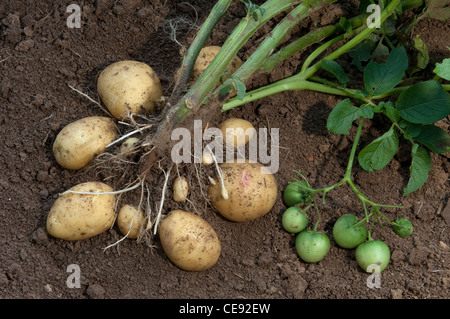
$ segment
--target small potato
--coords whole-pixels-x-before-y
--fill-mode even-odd
[[[105,68],[100,74],[97,81],[97,91],[102,101],[114,117],[120,120],[125,120],[133,114],[153,114],[156,110],[156,102],[162,97],[162,87],[159,78],[153,69],[147,64],[137,61],[126,60],[113,63]]]
[[[134,137],[129,137],[131,138],[128,138],[121,144],[120,149],[120,153],[122,154],[126,154],[132,151],[135,146],[138,145],[138,144],[140,140],[138,138]]]
[[[115,216],[115,194],[85,194],[67,193],[58,197],[51,208],[47,218],[46,225],[48,233],[53,237],[71,241],[86,239],[102,233],[108,229],[113,225]],[[99,182],[84,182],[69,189],[71,191],[95,193],[112,192],[113,190],[109,185]]]
[[[202,164],[206,166],[208,166],[215,162],[212,154],[210,152],[206,151],[205,151],[202,156]]]
[[[55,140],[53,146],[53,152],[56,160],[62,167],[74,170],[80,169],[91,163],[96,156],[104,152],[108,144],[115,140],[117,133],[115,123],[111,118],[98,116],[93,116],[80,119],[67,125],[60,131]]]
[[[180,176],[175,179],[175,180],[173,184],[173,197],[174,201],[179,202],[185,201],[187,197],[189,190],[189,185],[187,179],[184,177]]]
[[[274,177],[265,166],[258,163],[252,163],[247,161],[244,163],[235,162],[231,163],[224,163],[220,165],[222,172],[224,185],[228,193],[228,198],[224,198],[222,194],[222,183],[218,180],[208,187],[208,194],[213,205],[221,215],[231,221],[240,222],[250,221],[263,216],[269,212],[274,206],[277,196],[277,185]]]
[[[125,204],[120,210],[117,217],[117,224],[121,232],[125,237],[128,233],[128,238],[134,239],[138,237],[144,224],[146,219],[142,210],[128,204]]]
[[[208,269],[215,265],[219,258],[221,250],[221,246],[220,241],[215,231],[207,221],[197,215],[181,210],[172,210],[160,224],[158,231],[163,250],[171,261],[180,268],[187,271],[203,271]]]
[[[224,138],[226,145],[234,145],[235,147],[239,147],[244,145],[248,143],[251,138],[255,135],[255,130],[252,124],[248,121],[242,119],[236,118],[229,118],[222,122],[220,129]]]

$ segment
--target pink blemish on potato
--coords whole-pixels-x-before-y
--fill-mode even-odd
[[[250,174],[244,169],[242,172],[241,179],[241,183],[243,187],[243,190],[246,192],[250,184]]]

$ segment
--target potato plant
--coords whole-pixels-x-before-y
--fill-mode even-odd
[[[371,232],[367,231],[367,242],[363,242],[366,236],[365,225],[381,219],[387,220],[400,236],[410,234],[413,228],[405,220],[389,221],[381,211],[382,207],[399,208],[398,206],[375,203],[357,189],[352,179],[352,169],[356,160],[364,170],[373,171],[384,168],[397,152],[400,135],[412,145],[409,183],[403,191],[405,196],[412,193],[425,183],[431,167],[429,152],[442,153],[450,150],[450,136],[434,123],[449,115],[450,103],[448,92],[450,85],[441,83],[450,78],[448,59],[435,66],[435,78],[410,84],[412,74],[428,64],[422,44],[417,40],[415,44],[422,52],[422,59],[412,68],[405,45],[396,37],[395,18],[405,10],[424,9],[421,16],[437,14],[429,4],[434,0],[380,0],[381,14],[379,18],[381,28],[370,27],[367,23],[368,14],[365,10],[370,1],[361,1],[361,13],[353,17],[343,18],[337,23],[315,29],[284,45],[283,41],[297,25],[313,12],[337,1],[335,0],[268,0],[259,6],[249,1],[241,1],[246,13],[223,44],[217,47],[210,59],[201,61],[205,44],[214,27],[226,13],[232,0],[218,0],[183,57],[171,94],[163,98],[159,81],[151,68],[132,61],[128,68],[119,63],[111,66],[100,76],[98,86],[100,96],[112,115],[121,121],[127,121],[139,128],[115,141],[121,141],[144,128],[150,130],[144,140],[131,144],[140,146],[140,154],[138,183],[126,189],[143,188],[156,179],[148,173],[158,164],[165,176],[160,205],[156,217],[150,211],[146,217],[147,226],[139,228],[144,234],[153,229],[155,235],[161,222],[159,235],[164,249],[171,260],[184,270],[206,270],[216,263],[220,252],[220,243],[213,229],[190,213],[177,210],[163,217],[162,211],[169,174],[173,164],[169,162],[171,132],[202,108],[220,101],[223,112],[268,96],[290,90],[310,90],[345,97],[328,116],[327,128],[335,134],[349,134],[354,122],[358,122],[346,171],[343,179],[334,185],[318,189],[313,189],[305,178],[295,179],[284,193],[284,201],[288,207],[300,207],[303,215],[313,207],[319,215],[313,229],[305,229],[305,215],[286,216],[285,224],[289,231],[297,234],[296,247],[300,257],[307,262],[318,262],[326,256],[330,247],[330,239],[318,229],[320,216],[316,198],[321,192],[324,200],[328,192],[345,184],[349,185],[363,205],[365,217],[360,221],[350,217],[336,227],[335,239],[347,248],[358,248],[358,263],[374,262],[369,251],[376,250],[375,264],[388,265],[389,257],[384,246],[371,238]],[[227,219],[237,222],[246,222],[263,216],[271,210],[276,200],[277,186],[271,173],[261,176],[259,164],[224,164],[219,167],[212,154],[204,154],[203,162],[217,167],[218,176],[209,187],[208,192],[213,207]],[[313,49],[297,74],[248,92],[245,82],[257,72],[269,72],[292,55],[308,47]],[[384,116],[391,123],[388,131],[357,152],[364,121],[376,115]],[[237,53],[250,38],[267,23],[280,14],[285,14],[246,61],[236,61]],[[348,88],[349,77],[336,60],[346,54],[352,58],[356,68],[363,72],[364,84],[362,88]],[[136,101],[127,88],[130,83],[114,84],[114,77],[127,79],[132,71],[142,79],[137,87],[150,101]],[[187,242],[199,255],[188,255],[186,248],[171,244],[179,237],[194,232],[205,242]],[[251,211],[236,205],[255,198]],[[190,230],[179,223],[182,218],[193,225]],[[190,261],[200,258],[205,262],[198,265]],[[403,33],[408,36],[412,26],[407,26]],[[150,125],[147,116],[156,114]],[[206,68],[197,72],[198,63]],[[119,100],[127,100],[119,105],[114,104]],[[203,251],[209,251],[209,256],[201,255]],[[243,193],[252,195],[241,199]],[[222,170],[227,170],[230,174],[221,174]],[[256,185],[267,185],[264,190]],[[112,77],[105,81],[108,72]],[[156,107],[163,100],[162,108]]]
[[[352,170],[355,159],[362,169],[370,172],[384,168],[396,154],[399,147],[399,134],[411,145],[411,161],[409,182],[403,190],[403,196],[413,193],[425,183],[432,165],[429,153],[441,154],[450,151],[450,136],[435,123],[450,115],[449,85],[440,83],[449,80],[449,58],[435,65],[435,78],[414,83],[412,74],[426,67],[428,61],[418,60],[417,65],[411,65],[405,46],[396,38],[392,37],[385,26],[377,34],[368,28],[363,30],[341,47],[327,55],[311,66],[308,65],[340,37],[334,38],[320,47],[307,58],[300,72],[291,77],[247,93],[240,101],[236,99],[224,104],[224,109],[230,109],[243,103],[287,90],[300,90],[307,89],[347,97],[334,107],[327,120],[327,129],[334,133],[348,135],[354,121],[359,121],[345,175],[342,180],[334,185],[319,189],[312,189],[299,171],[302,178],[289,184],[284,191],[285,203],[289,206],[306,204],[305,197],[310,202],[310,197],[322,193],[324,203],[327,192],[348,183],[362,203],[365,214],[365,218],[359,222],[353,215],[343,216],[336,222],[333,232],[333,236],[338,245],[344,248],[356,248],[365,245],[358,250],[357,259],[364,271],[367,263],[360,260],[369,260],[368,254],[360,251],[376,250],[381,252],[375,254],[377,261],[370,260],[371,263],[381,262],[381,270],[385,269],[389,261],[389,250],[384,243],[373,240],[363,224],[385,219],[392,227],[395,233],[401,237],[410,236],[413,228],[411,222],[404,218],[391,221],[381,212],[381,208],[402,208],[398,206],[375,203],[359,191],[352,180]],[[378,113],[391,123],[390,128],[382,135],[364,147],[356,154],[365,119],[372,119]],[[364,87],[356,89],[347,87],[349,79],[342,67],[334,60],[346,51],[353,59],[355,66],[363,72]],[[390,1],[382,12],[383,21],[396,14],[395,1]],[[320,68],[330,79],[311,74]],[[427,57],[426,47],[420,45],[421,55]],[[348,21],[341,22],[350,28],[347,33],[353,32]],[[343,225],[343,218],[348,218],[347,225]],[[363,67],[361,62],[369,60]]]

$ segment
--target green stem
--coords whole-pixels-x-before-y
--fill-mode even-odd
[[[385,216],[378,211],[378,207],[393,208],[402,208],[401,206],[395,205],[391,205],[379,204],[372,201],[368,199],[365,195],[360,192],[354,183],[351,175],[352,173],[354,160],[356,156],[356,153],[363,127],[364,117],[360,116],[358,126],[355,136],[352,147],[347,164],[346,170],[343,178],[337,183],[331,186],[325,188],[313,190],[313,193],[323,192],[323,201],[325,201],[325,195],[330,191],[336,188],[341,186],[346,183],[348,183],[350,187],[357,196],[364,206],[364,210],[366,214],[366,220],[369,216],[367,213],[367,205],[369,205],[378,212],[379,215],[388,220]]]
[[[173,105],[178,100],[181,92],[183,91],[187,84],[194,64],[201,49],[210,35],[213,29],[226,12],[232,0],[219,0],[213,8],[210,14],[205,21],[188,50],[182,62],[178,79],[172,92],[169,102]]]
[[[311,45],[319,42],[326,38],[335,34],[339,31],[343,30],[341,25],[337,22],[336,24],[322,27],[316,30],[311,31],[305,35],[295,40],[267,58],[264,62],[263,67],[259,70],[262,72],[268,72],[272,70],[282,62],[296,53]],[[360,26],[364,23],[366,15],[359,15],[348,20],[352,27],[355,28]]]
[[[351,181],[351,173],[353,168],[353,164],[356,153],[357,148],[362,131],[364,119],[364,117],[360,116],[359,119],[358,127],[354,140],[349,158],[347,165],[346,171],[344,176],[344,180],[349,181]]]
[[[317,43],[330,36],[334,35],[339,31],[343,30],[340,23],[335,23],[337,24],[327,26],[311,31],[290,43],[269,57],[265,60],[260,72],[268,72],[272,70],[282,62],[288,58],[312,44]],[[403,10],[409,10],[420,7],[424,4],[424,0],[403,0],[401,3]],[[356,28],[362,26],[366,21],[368,14],[361,14],[351,18],[348,21],[352,28]]]
[[[404,129],[400,127],[399,123],[394,122],[393,125],[394,126],[402,133],[403,137],[411,143],[411,145],[412,145],[416,144],[414,140],[411,138],[409,138]]]
[[[264,10],[256,11],[256,20],[253,16],[243,18],[227,39],[219,52],[200,77],[180,99],[173,105],[164,109],[161,116],[162,120],[158,126],[156,132],[148,137],[144,144],[150,147],[158,146],[163,143],[163,150],[171,134],[173,128],[177,126],[186,119],[191,112],[196,112],[217,84],[231,61],[236,55],[241,48],[256,31],[276,15],[286,10],[300,1],[298,0],[268,0],[260,7]],[[224,6],[216,5],[210,14],[216,18],[210,18],[215,21],[229,0],[219,0],[219,3]],[[205,32],[210,31],[211,24],[208,24],[205,28]],[[264,12],[263,16],[260,12]],[[151,163],[146,166],[151,166]]]
[[[222,111],[226,111],[255,100],[285,91],[292,90],[300,90],[309,89],[312,82],[304,81],[311,77],[321,68],[321,64],[324,59],[329,59],[333,60],[350,50],[363,40],[370,34],[374,32],[375,28],[364,27],[364,29],[349,41],[319,61],[313,65],[303,70],[295,75],[249,92],[240,100],[236,97],[225,103],[223,105]],[[349,96],[348,90],[341,90],[334,88],[326,88],[315,82],[312,90],[316,89],[321,92],[340,95]],[[383,23],[394,11],[401,0],[394,0],[381,12],[380,22]],[[343,37],[350,35],[350,33],[345,33]]]
[[[317,6],[317,2],[320,2],[321,6],[335,2],[337,0],[305,0],[290,12],[268,35],[265,39],[239,69],[233,74],[233,78],[237,78],[243,82],[258,70],[273,51],[292,30],[298,23],[308,16],[309,16],[312,11],[311,7]],[[228,79],[215,91],[220,93],[220,98],[225,99],[233,90],[233,79]]]
[[[301,80],[296,78],[288,78],[254,90],[245,95],[242,100],[235,98],[232,99],[223,105],[222,111],[227,111],[244,104],[269,96],[287,91],[310,90],[318,92],[343,96],[361,99],[359,90],[351,89],[344,89],[333,87],[323,84],[305,80]],[[363,101],[368,102],[368,99]]]
[[[264,12],[263,16],[258,10],[256,13],[258,15],[257,19],[250,17],[243,18],[227,39],[219,52],[200,77],[180,101],[176,107],[175,121],[180,124],[192,110],[196,111],[201,105],[209,94],[214,88],[230,62],[241,48],[255,32],[274,16],[284,11],[297,2],[299,0],[268,0],[261,6]]]
[[[351,174],[353,167],[354,160],[356,153],[357,148],[362,131],[364,117],[360,117],[358,126],[357,130],[352,147],[344,176],[339,182],[331,186],[316,190],[322,192],[327,193],[335,188],[339,187],[345,183],[350,181],[350,185],[353,186],[352,188],[356,189],[351,179]],[[357,189],[355,193],[359,194],[361,193]]]
[[[304,63],[300,72],[301,73],[305,73],[308,68],[313,61],[325,51],[333,45],[345,39],[350,37],[355,34],[356,34],[361,30],[358,28],[349,31],[330,40],[319,47],[310,54],[304,62]],[[366,27],[360,27],[364,29]]]
[[[317,219],[314,225],[313,230],[313,231],[317,231],[318,227],[319,224],[321,220],[321,216],[320,212],[318,208],[318,206],[315,199],[314,200],[314,205],[317,216]]]
[[[332,60],[336,59],[353,48],[367,37],[377,29],[375,28],[370,28],[365,25],[362,31],[349,41],[309,68],[297,75],[303,79],[307,79],[320,69],[323,59],[328,59]],[[401,0],[393,0],[381,13],[380,19],[380,23],[384,23],[384,22],[395,10]]]

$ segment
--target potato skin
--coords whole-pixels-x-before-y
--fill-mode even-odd
[[[68,193],[58,197],[51,208],[47,217],[46,226],[48,232],[51,236],[69,241],[83,240],[101,234],[113,225],[115,217],[115,194],[101,194],[97,195]],[[99,182],[85,182],[70,188],[70,190],[84,192],[93,192],[97,193],[104,192],[112,192],[113,190],[109,185]]]
[[[178,202],[182,202],[185,201],[188,195],[189,191],[189,184],[186,178],[182,176],[178,176],[174,181],[173,186],[173,197],[174,201]]]
[[[172,210],[160,224],[158,230],[160,241],[164,251],[170,260],[181,269],[188,271],[203,271],[208,269],[217,263],[221,250],[221,243],[215,231],[210,224],[200,217],[192,213],[181,210]]]
[[[58,134],[53,145],[53,153],[58,164],[67,169],[76,170],[80,169],[91,163],[96,156],[102,153],[106,150],[106,146],[116,138],[117,134],[115,123],[111,118],[98,116],[93,116],[80,119],[67,125]]]
[[[153,114],[156,110],[156,106],[155,102],[162,96],[162,87],[159,79],[155,71],[147,64],[137,61],[126,60],[116,62],[106,67],[100,74],[97,81],[97,91],[102,101],[114,117],[120,120],[126,120],[130,114]]]
[[[224,138],[224,140],[227,144],[225,145],[234,145],[234,147],[239,147],[244,145],[248,143],[250,139],[254,136],[255,132],[253,125],[248,121],[238,118],[229,118],[222,122],[220,129]],[[234,132],[230,131],[227,135],[227,129],[234,129]],[[247,129],[253,129],[249,130],[249,134],[245,135]]]
[[[221,192],[221,183],[216,179],[215,185],[208,186],[208,194],[213,205],[218,212],[224,217],[231,221],[240,222],[247,222],[263,216],[269,212],[273,207],[277,198],[277,185],[274,177],[267,168],[258,163],[252,163],[247,160],[245,163],[234,162],[232,163],[224,163],[220,165],[222,171],[225,187],[228,193],[228,199],[224,199]],[[266,173],[262,175],[261,170]]]
[[[136,146],[140,141],[139,139],[134,137],[129,137],[131,138],[128,138],[121,144],[120,151],[121,154],[126,154],[131,152]]]
[[[125,236],[128,234],[127,238],[136,239],[139,235],[142,227],[145,221],[145,217],[143,211],[129,204],[124,204],[120,210],[117,217],[117,224],[121,233]]]

